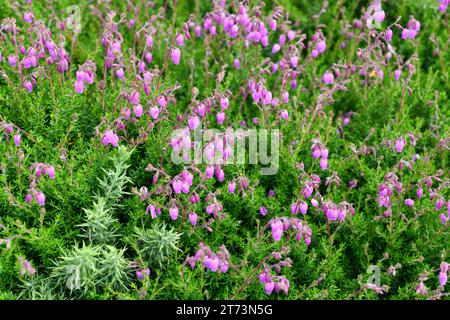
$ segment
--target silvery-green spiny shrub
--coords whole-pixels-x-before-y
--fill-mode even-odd
[[[135,236],[137,239],[137,251],[140,252],[143,259],[150,266],[162,269],[167,259],[175,253],[179,249],[178,244],[181,234],[177,233],[171,228],[167,229],[165,224],[160,224],[156,223],[151,228],[147,229],[136,227],[135,230]]]
[[[85,222],[79,225],[84,231],[81,236],[85,238],[89,239],[90,242],[99,244],[106,243],[111,243],[117,236],[117,229],[114,224],[118,222],[112,215],[110,209],[106,208],[106,199],[102,197],[98,197],[96,202],[94,202],[93,207],[89,209],[84,209],[86,215]]]
[[[111,159],[113,162],[114,170],[110,169],[110,170],[103,169],[105,175],[101,181],[99,178],[101,192],[106,200],[107,205],[113,208],[117,205],[118,200],[123,197],[126,193],[124,190],[125,185],[132,180],[126,175],[126,171],[129,166],[126,162],[129,160],[133,150],[127,150],[127,148],[123,146],[119,146],[115,155]]]
[[[125,194],[124,188],[127,183],[132,180],[126,175],[126,171],[129,166],[127,163],[131,155],[132,151],[128,151],[126,147],[120,146],[115,154],[111,159],[115,168],[107,170],[103,168],[105,175],[102,180],[100,179],[100,192],[95,196],[95,200],[91,209],[82,209],[86,212],[85,222],[79,225],[85,232],[81,236],[89,239],[90,242],[97,243],[109,243],[117,237],[117,229],[115,225],[119,222],[113,215],[113,211],[121,197]]]
[[[23,282],[21,286],[22,289],[19,295],[19,299],[36,300],[61,300],[65,298],[63,294],[55,290],[55,289],[51,282],[44,276],[40,275],[35,275],[37,276],[26,278]]]
[[[125,249],[118,249],[113,246],[106,245],[102,247],[102,257],[101,255],[99,274],[101,277],[99,283],[105,284],[107,289],[118,290],[127,290],[127,282],[130,278],[130,266],[129,262],[125,259],[124,255]]]
[[[56,261],[51,273],[51,277],[55,282],[56,286],[60,288],[62,292],[66,291],[68,289],[70,293],[77,292],[81,292],[85,294],[91,290],[95,290],[99,276],[98,264],[100,253],[100,247],[96,246],[86,245],[85,243],[80,247],[75,246],[70,250],[64,251],[62,256]]]
[[[84,244],[80,247],[74,246],[71,250],[65,251],[56,263],[52,270],[51,277],[54,281],[56,286],[63,292],[67,290],[72,294],[81,295],[85,295],[89,292],[96,292],[96,290],[103,290],[107,288],[114,289],[121,289],[126,288],[126,281],[128,277],[127,269],[129,266],[124,256],[124,250],[119,250],[114,247],[105,245],[88,245]]]

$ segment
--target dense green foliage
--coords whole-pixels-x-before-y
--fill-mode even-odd
[[[449,221],[443,224],[439,214],[446,213],[450,198],[449,165],[450,158],[449,37],[448,12],[438,12],[438,1],[401,0],[381,2],[386,15],[380,33],[401,16],[399,23],[405,26],[412,14],[422,25],[415,40],[401,40],[401,30],[392,28],[395,57],[384,67],[384,79],[378,79],[373,65],[357,55],[358,48],[367,48],[368,29],[354,30],[353,40],[340,33],[360,17],[370,2],[337,0],[323,1],[292,0],[266,1],[262,16],[270,14],[277,2],[288,13],[294,29],[306,34],[305,46],[319,27],[326,39],[326,52],[311,60],[309,48],[301,51],[296,89],[290,89],[290,101],[284,105],[290,118],[281,119],[277,108],[262,110],[242,88],[248,89],[248,81],[260,75],[264,58],[278,59],[270,52],[280,33],[271,34],[268,48],[253,44],[246,48],[243,41],[233,41],[222,32],[212,38],[205,35],[184,40],[179,66],[172,63],[167,51],[177,33],[193,12],[196,24],[213,8],[210,1],[177,1],[156,1],[153,9],[144,1],[101,3],[80,3],[81,32],[75,36],[70,28],[60,31],[56,25],[68,14],[64,11],[73,1],[33,1],[32,10],[54,33],[53,38],[64,34],[64,47],[70,57],[69,70],[63,78],[54,67],[46,65],[31,93],[20,86],[24,79],[6,60],[15,49],[4,29],[0,36],[0,127],[0,299],[227,299],[234,297],[244,299],[425,299],[431,297],[447,298],[449,283],[439,289],[438,277],[440,263],[448,261]],[[187,195],[170,193],[171,178],[181,173],[185,165],[171,163],[169,135],[183,123],[196,102],[229,90],[231,94],[226,123],[236,129],[244,119],[249,127],[281,130],[279,169],[275,175],[261,175],[260,165],[224,165],[224,180],[201,180],[194,169],[194,187],[198,185],[199,203],[189,203]],[[153,60],[146,68],[156,71],[147,96],[141,89],[141,103],[150,103],[165,91],[169,98],[168,111],[156,123],[149,116],[128,122],[117,147],[102,144],[101,137],[128,104],[122,93],[137,87],[135,60],[141,59],[144,34],[138,40],[134,33],[157,12],[161,16],[150,23],[154,29]],[[316,174],[322,181],[316,191],[326,200],[351,203],[356,213],[341,223],[329,223],[321,209],[309,205],[308,213],[299,216],[312,230],[311,245],[285,236],[275,242],[267,225],[272,218],[292,216],[290,207],[303,191],[306,175]],[[103,25],[94,8],[105,18],[109,10],[133,20],[136,26],[130,28],[127,21],[120,24],[125,81],[116,81],[111,70],[103,74],[105,50],[101,45]],[[289,293],[266,294],[257,278],[263,259],[287,246],[291,266],[281,268],[281,274],[290,281]],[[213,272],[198,266],[192,270],[184,261],[194,255],[201,241],[217,252],[222,244],[229,252],[230,269],[226,272]],[[394,172],[402,184],[402,192],[394,192],[391,217],[384,217],[378,201],[380,187],[388,172]],[[40,177],[36,188],[45,194],[45,205],[25,202],[35,175],[35,163],[54,165],[56,178]],[[96,64],[94,84],[86,85],[83,95],[74,91],[75,73],[89,59]],[[22,17],[25,7],[15,7],[11,1],[0,0],[0,18],[14,17],[21,32],[28,28]],[[322,75],[334,65],[345,76],[337,90],[331,92],[322,82]],[[315,138],[329,150],[328,168],[324,171],[310,153]],[[211,222],[205,212],[210,191],[223,207],[222,216]],[[380,271],[380,282],[386,292],[380,294],[364,287],[373,275],[367,268],[376,265]],[[265,86],[281,97],[281,76],[267,75]],[[399,81],[394,80],[395,67],[412,57],[410,83],[406,65]],[[229,193],[228,182],[245,177],[250,187]],[[343,66],[353,65],[368,69],[366,76],[350,75]],[[8,123],[22,136],[19,148],[5,130]],[[222,129],[212,112],[203,119],[204,126]],[[19,258],[27,259],[37,273],[20,275],[24,267]],[[160,208],[162,213],[153,220],[146,209],[150,203]],[[402,152],[396,152],[394,141],[403,136],[407,142]],[[198,212],[198,224],[193,228],[187,218],[191,211]],[[137,279],[136,268],[150,268],[150,276]],[[180,209],[178,220],[169,218],[169,209],[175,205]],[[429,291],[427,295],[418,294],[415,289],[422,280]],[[162,170],[158,184],[153,184],[154,168]],[[420,201],[415,194],[419,183],[425,191]],[[435,209],[437,198],[446,202],[440,211]],[[240,58],[241,69],[233,68],[233,59]],[[415,199],[414,207],[404,206],[407,198]],[[343,125],[344,117],[351,111],[350,123]],[[27,38],[22,34],[18,39],[28,47]],[[148,189],[149,197],[142,197],[143,185]],[[267,208],[267,216],[260,215],[260,206]],[[382,61],[374,53],[370,61]],[[424,184],[432,176],[432,187]],[[253,124],[253,117],[259,117],[259,124]],[[197,166],[204,173],[206,164]],[[44,75],[53,74],[52,82]],[[103,78],[105,89],[100,89]]]

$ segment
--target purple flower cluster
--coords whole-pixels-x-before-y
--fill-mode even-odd
[[[18,257],[19,262],[22,268],[20,272],[21,276],[26,276],[24,275],[33,276],[36,272],[36,271],[28,260],[24,259],[25,258]]]
[[[313,34],[310,44],[311,48],[311,57],[316,58],[320,55],[318,54],[323,54],[326,50],[326,40],[322,32],[319,29],[319,31]]]
[[[387,209],[384,213],[384,217],[390,217],[392,214],[392,200],[391,198],[395,189],[398,193],[402,193],[403,188],[402,184],[394,173],[390,172],[385,176],[384,182],[380,185],[379,189],[378,200],[379,206],[387,208]]]
[[[320,166],[322,170],[326,169],[328,165],[328,157],[329,153],[327,147],[326,149],[320,141],[314,141],[311,147],[311,151],[314,158],[315,159],[321,158],[320,162]]]
[[[172,187],[175,194],[179,194],[181,193],[188,194],[193,183],[193,179],[194,177],[192,173],[191,173],[187,170],[183,170],[181,174],[180,175],[175,177],[172,182]]]
[[[93,84],[96,68],[95,63],[89,60],[88,61],[79,67],[79,69],[76,73],[76,81],[74,85],[74,90],[75,88],[76,92],[80,94],[84,92],[85,87],[85,83],[89,84]]]
[[[101,141],[104,146],[106,146],[110,143],[113,147],[117,147],[118,146],[119,138],[111,129],[109,129],[105,131],[102,136]]]
[[[447,282],[448,276],[448,274],[449,264],[445,262],[442,262],[440,266],[440,272],[438,278],[439,283],[441,286],[445,286]]]
[[[228,189],[229,193],[234,194],[235,194],[236,186],[238,187],[238,190],[241,194],[245,196],[245,191],[249,188],[249,184],[250,182],[248,178],[244,176],[239,176],[239,177],[230,181],[228,185]],[[236,194],[238,194],[237,191]]]
[[[20,146],[21,140],[21,136],[19,132],[17,131],[14,135],[14,128],[12,124],[6,123],[0,123],[0,128],[2,128],[6,134],[9,140],[9,136],[13,135],[13,141],[15,146],[18,147]]]
[[[199,243],[199,248],[194,256],[188,257],[186,261],[193,270],[198,261],[202,266],[211,271],[214,272],[226,273],[229,267],[229,254],[227,250],[224,245],[220,246],[219,251],[215,253],[206,245],[202,242]]]
[[[264,283],[264,288],[265,292],[269,295],[274,291],[277,293],[282,292],[284,292],[287,296],[290,285],[289,281],[286,277],[282,276],[275,275],[275,276],[271,275],[268,273],[262,272],[264,273],[260,273],[259,278],[261,283]]]
[[[440,12],[446,12],[447,8],[450,3],[450,0],[438,0],[439,3],[439,7],[438,8]]]
[[[430,272],[428,271],[422,273],[419,277],[419,282],[416,287],[416,294],[419,294],[423,296],[427,296],[431,294],[435,294],[435,297],[440,297],[447,283],[448,279],[449,264],[443,260],[437,270],[439,270],[438,278],[438,282],[439,286],[436,290],[428,290],[424,283],[424,282],[428,280]]]
[[[142,281],[150,276],[150,269],[148,268],[141,268],[136,271],[136,277],[140,280]]]
[[[429,176],[424,179],[415,185],[416,191],[416,196],[419,202],[423,198],[424,192],[424,188],[426,188],[429,194],[430,200],[435,201],[435,210],[440,212],[447,202],[447,213],[441,213],[439,217],[442,224],[446,225],[450,219],[450,201],[446,201],[443,196],[439,191],[439,190],[445,186],[445,182],[439,187],[435,189],[432,188],[433,180],[442,181],[442,179],[438,176],[442,174],[442,171],[435,176]],[[392,214],[392,208],[395,202],[395,198],[393,196],[394,191],[396,190],[399,196],[404,195],[403,185],[400,181],[397,175],[390,171],[385,177],[384,182],[379,186],[378,201],[380,207],[387,208],[384,213],[384,217],[390,217]],[[414,207],[416,203],[413,198],[406,198],[404,201],[405,206],[410,207]],[[411,165],[407,162],[404,163],[411,169]],[[401,169],[403,165],[401,161],[400,166]]]
[[[311,242],[312,233],[312,229],[303,221],[297,218],[292,217],[290,218],[281,217],[277,217],[269,221],[271,229],[272,236],[275,241],[279,241],[283,235],[283,234],[290,235],[291,231],[294,234],[296,241],[300,241],[300,239],[303,239],[306,245],[309,246]]]
[[[159,215],[161,214],[161,209],[155,206],[154,204],[147,205],[146,212],[147,215],[150,211],[151,218],[154,219]]]
[[[30,170],[34,170],[36,172],[30,176],[30,185],[28,194],[26,196],[26,201],[29,205],[34,197],[35,201],[41,206],[45,205],[46,198],[43,192],[36,189],[39,181],[43,176],[43,175],[47,175],[50,179],[55,179],[55,170],[54,166],[48,164],[42,163],[34,163],[30,168]]]
[[[2,29],[5,34],[11,33],[11,42],[15,47],[12,54],[6,54],[9,66],[15,70],[23,79],[21,86],[29,92],[36,86],[39,74],[45,72],[43,68],[48,66],[55,65],[58,72],[63,74],[69,70],[69,58],[62,44],[56,44],[52,38],[52,33],[41,20],[35,20],[33,12],[27,11],[23,16],[26,23],[30,24],[29,31],[25,33],[16,25],[16,21],[11,19],[6,19]],[[23,43],[26,42],[30,44],[27,48]],[[47,74],[45,78],[51,78],[51,74]],[[3,57],[0,53],[0,63]],[[27,75],[25,71],[30,71]],[[18,38],[22,40],[17,41]]]
[[[410,19],[407,24],[407,27],[403,29],[402,34],[402,39],[404,40],[411,39],[411,40],[415,39],[415,38],[420,30],[421,25],[419,21],[415,19],[413,18],[415,17],[410,17]]]
[[[330,85],[328,84],[333,84],[334,80],[334,76],[333,73],[327,70],[324,74],[322,78],[324,84]]]
[[[283,292],[287,295],[290,287],[290,283],[288,279],[284,276],[280,275],[282,267],[288,268],[292,267],[292,262],[290,258],[282,258],[289,253],[290,249],[289,247],[284,247],[278,252],[274,252],[264,260],[264,267],[263,271],[259,273],[259,279],[260,283],[264,284],[264,289],[266,294],[270,295],[275,291],[276,293]],[[272,264],[268,264],[265,262],[268,258],[273,258],[276,262]]]
[[[142,261],[131,261],[130,264],[131,270],[135,271],[136,277],[141,281],[148,279],[151,273],[150,269],[144,265]]]
[[[401,137],[395,140],[395,148],[397,152],[397,153],[401,153],[403,150],[405,146],[406,142],[404,138],[402,137]]]
[[[332,202],[333,201],[327,200],[322,204],[322,210],[325,216],[328,221],[334,221],[338,220],[342,222],[346,220],[347,216],[347,212],[351,212],[350,213],[353,217],[355,213],[353,206],[350,204],[344,201],[337,205]]]
[[[210,193],[206,198],[205,200],[207,203],[206,209],[206,213],[209,215],[213,214],[214,218],[216,218],[223,210],[223,205],[218,201],[216,196],[214,194]],[[223,216],[222,213],[221,215],[219,216],[222,220]]]
[[[379,23],[383,22],[385,18],[385,13],[381,6],[380,0],[374,0],[368,8],[368,9],[364,17],[366,20],[366,24],[367,28],[372,28],[374,22]]]
[[[447,201],[447,214],[443,213],[440,214],[440,220],[443,225],[446,225],[450,219],[450,201]],[[440,208],[438,209],[438,202],[436,202],[436,210],[441,210],[440,209]]]

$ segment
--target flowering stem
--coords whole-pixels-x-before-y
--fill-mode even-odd
[[[252,278],[255,273],[262,265],[264,263],[273,255],[269,254],[271,255],[266,256],[253,270],[249,277],[246,280],[243,286],[234,294],[228,299],[230,300],[234,299],[237,295],[243,291],[254,279],[252,281]]]
[[[355,292],[349,296],[348,295],[347,300],[349,300],[356,297],[358,295],[367,288],[367,285],[365,285],[363,286]]]

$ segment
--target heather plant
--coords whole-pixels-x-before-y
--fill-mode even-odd
[[[69,1],[0,1],[0,299],[448,299],[448,242],[450,219],[450,142],[448,1],[365,0],[359,1],[224,0],[204,1],[93,1],[74,4]]]

